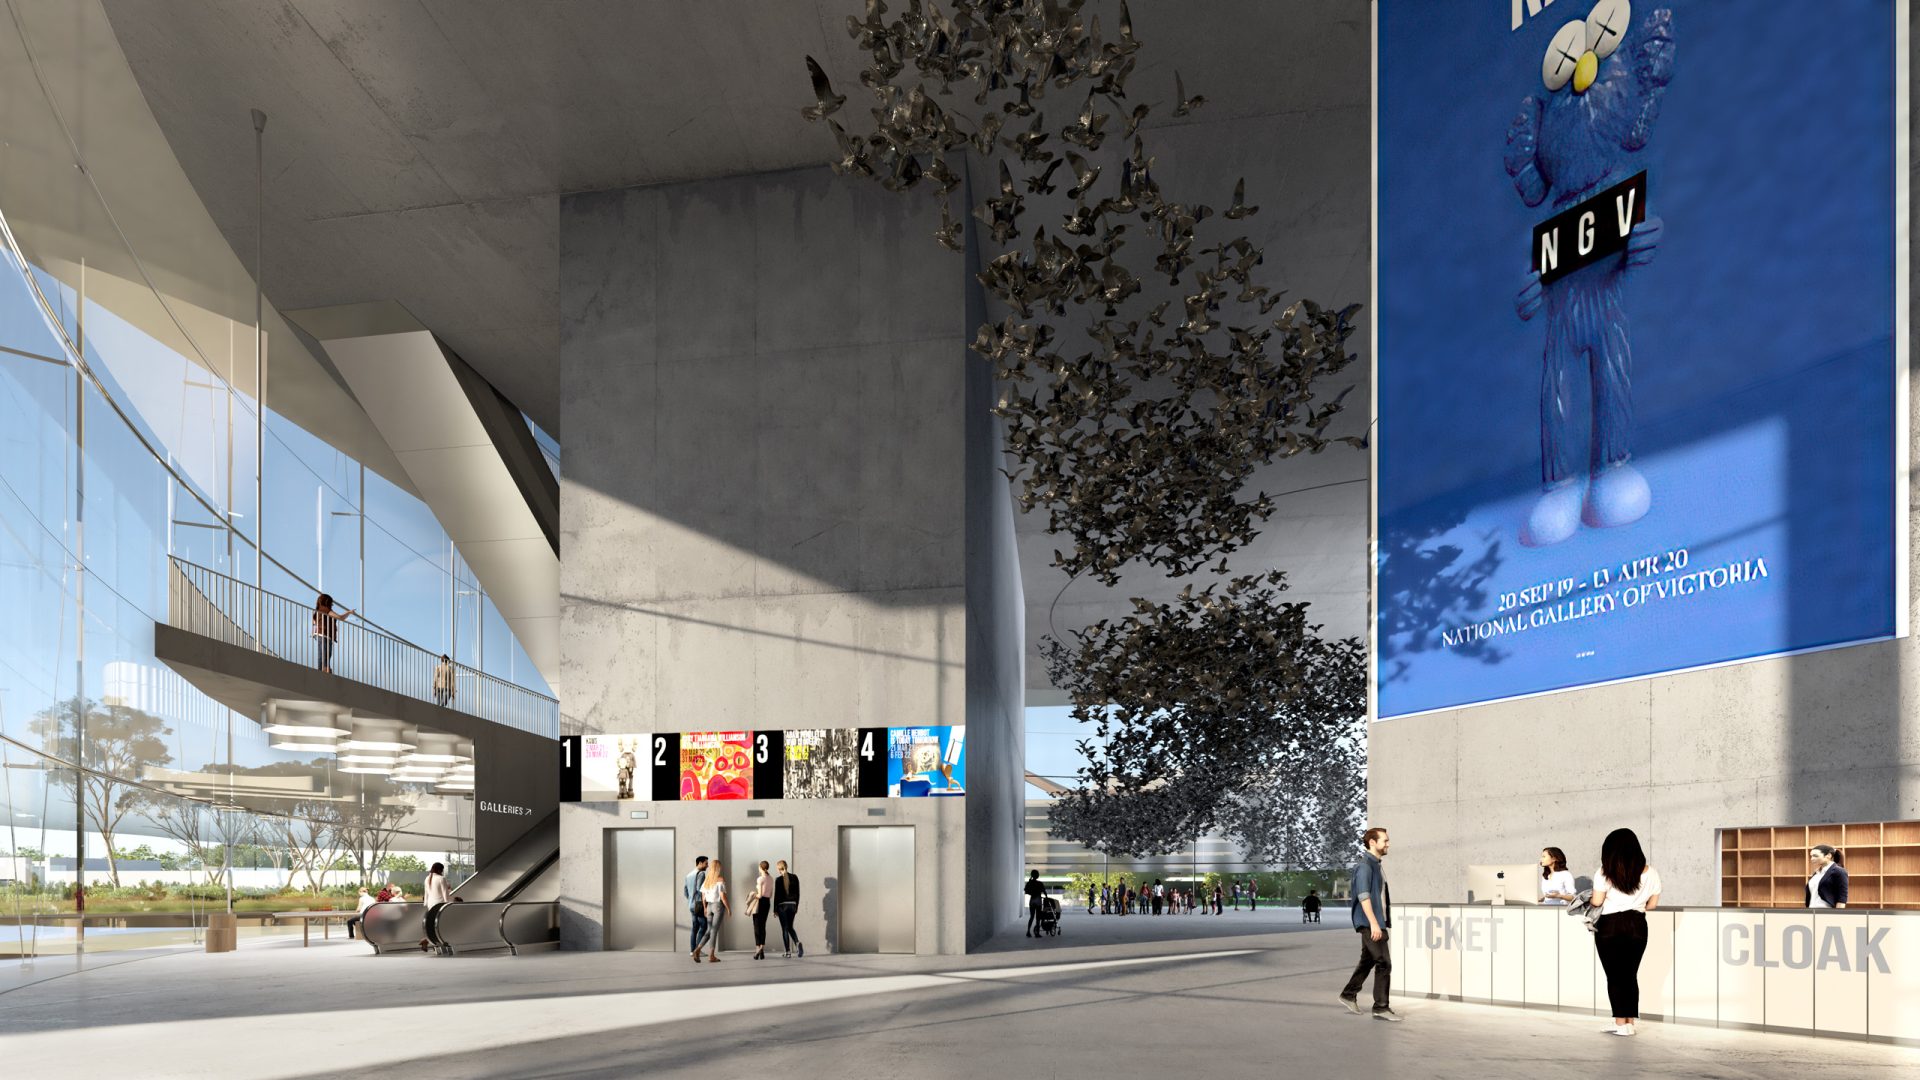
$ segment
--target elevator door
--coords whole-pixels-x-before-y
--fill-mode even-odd
[[[914,953],[916,948],[914,828],[910,826],[844,827],[840,830],[838,901],[838,950],[842,952]]]
[[[676,947],[676,917],[680,911],[680,878],[674,867],[675,837],[673,829],[607,829],[604,847],[605,914],[604,947],[609,950],[632,950],[667,951]]]
[[[792,829],[783,827],[723,828],[721,832],[721,857],[728,880],[729,898],[732,914],[722,923],[720,946],[722,950],[751,950],[754,946],[752,918],[747,914],[747,904],[759,872],[758,863],[764,859],[772,869],[780,860],[792,861]],[[771,942],[779,942],[778,918],[769,912],[768,934]]]

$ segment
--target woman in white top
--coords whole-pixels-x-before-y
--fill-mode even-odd
[[[435,862],[430,867],[423,884],[423,901],[429,918],[436,906],[449,903],[449,892],[446,884],[444,863]],[[431,940],[423,937],[420,942],[421,951],[431,951]]]
[[[766,932],[768,919],[771,913],[773,881],[769,864],[765,859],[759,862],[759,871],[749,903],[749,915],[752,921],[756,947],[752,959],[765,959]]]
[[[1564,853],[1558,847],[1547,847],[1542,850],[1540,862],[1541,880],[1539,887],[1539,902],[1544,905],[1567,905],[1577,898],[1574,878],[1568,870]]]
[[[701,890],[709,926],[707,941],[709,962],[720,962],[717,953],[717,944],[724,918],[730,913],[727,885],[721,860],[712,860],[709,865]]]
[[[1649,865],[1635,833],[1622,827],[1609,834],[1603,843],[1601,865],[1596,871],[1590,902],[1599,915],[1594,924],[1596,951],[1606,975],[1614,1023],[1611,1034],[1632,1037],[1639,1010],[1638,969],[1649,939],[1645,912],[1656,908],[1661,885],[1657,872]]]

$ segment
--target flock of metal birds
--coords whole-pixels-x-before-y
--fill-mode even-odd
[[[1040,649],[1052,684],[1068,693],[1091,734],[1080,741],[1082,785],[1053,804],[1053,833],[1117,855],[1160,855],[1190,840],[1196,832],[1220,828],[1265,861],[1315,866],[1333,838],[1350,844],[1352,812],[1365,798],[1353,799],[1365,760],[1361,745],[1368,680],[1365,644],[1356,639],[1326,639],[1309,620],[1308,604],[1286,601],[1284,575],[1274,570],[1196,589],[1190,586],[1164,604],[1136,600],[1131,614],[1075,632],[1073,645],[1047,638]]]
[[[1243,495],[1248,477],[1264,461],[1322,449],[1341,402],[1318,394],[1315,383],[1349,365],[1355,307],[1330,309],[1299,299],[1269,318],[1284,298],[1253,277],[1263,252],[1244,235],[1210,241],[1202,236],[1213,207],[1170,199],[1156,180],[1144,122],[1157,106],[1130,102],[1128,85],[1142,48],[1123,2],[1112,39],[1081,0],[910,0],[893,19],[884,0],[865,0],[864,16],[848,16],[847,32],[869,56],[858,80],[874,97],[870,128],[854,133],[841,123],[847,101],[814,58],[806,58],[817,102],[802,113],[828,125],[838,146],[837,171],[874,180],[890,191],[929,191],[941,205],[937,242],[961,252],[965,235],[949,195],[966,184],[968,150],[998,179],[971,210],[987,240],[1006,249],[984,262],[977,279],[1008,310],[1004,319],[980,326],[972,349],[993,364],[1021,510],[1046,509],[1050,532],[1070,539],[1055,564],[1114,586],[1126,566],[1139,560],[1176,576],[1200,570],[1250,541],[1274,507],[1266,494]],[[1072,209],[1027,229],[1028,204],[1062,189]],[[1238,222],[1255,213],[1241,180],[1219,219]],[[1173,116],[1187,116],[1206,100],[1189,94],[1176,71]],[[1123,144],[1117,165],[1100,151],[1111,139]]]

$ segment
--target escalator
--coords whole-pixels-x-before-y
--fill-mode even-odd
[[[451,891],[454,901],[428,909],[424,903],[381,903],[369,908],[362,922],[367,941],[377,953],[417,950],[423,938],[440,954],[465,954],[505,949],[515,955],[526,949],[558,947],[559,814],[557,810]]]

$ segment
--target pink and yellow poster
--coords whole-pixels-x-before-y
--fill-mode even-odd
[[[679,800],[684,801],[711,800],[744,800],[752,797],[752,765],[750,753],[750,733],[746,731],[691,732],[681,735],[679,752],[680,766]]]

